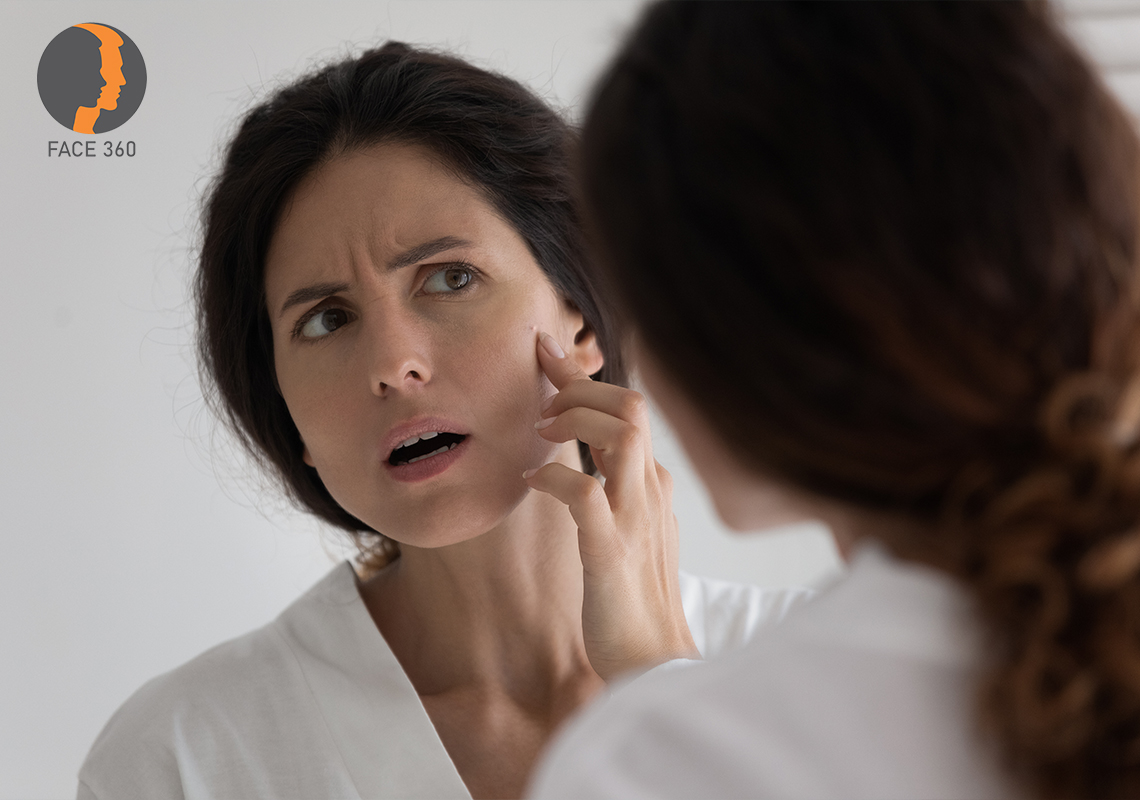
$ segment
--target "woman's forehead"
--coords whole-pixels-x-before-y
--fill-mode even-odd
[[[440,225],[479,226],[496,213],[479,191],[458,178],[423,147],[399,144],[381,144],[343,154],[321,165],[303,180],[291,195],[281,217],[278,232],[290,237],[328,235],[342,236],[356,232],[393,238],[419,238],[436,233]]]
[[[459,178],[425,148],[413,145],[383,144],[337,156],[308,175],[287,200],[267,252],[265,281],[268,291],[281,279],[288,281],[295,275],[344,271],[355,265],[367,264],[379,268],[404,261],[409,254],[445,239],[451,242],[450,251],[463,251],[506,263],[524,259],[534,262],[524,239],[497,212],[479,191]]]
[[[373,246],[399,250],[442,235],[470,239],[502,236],[502,221],[479,192],[434,161],[408,146],[381,145],[376,149],[336,157],[305,178],[287,201],[270,246],[279,244],[291,251],[312,245],[324,248],[331,243],[365,239]]]

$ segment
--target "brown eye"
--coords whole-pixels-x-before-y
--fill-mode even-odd
[[[424,291],[430,294],[443,294],[461,291],[471,284],[472,270],[464,267],[454,267],[441,270],[429,276],[424,285]]]
[[[445,281],[449,288],[455,290],[463,288],[470,280],[470,273],[462,269],[452,269],[446,271]]]
[[[342,326],[347,322],[347,314],[343,309],[331,308],[317,312],[301,328],[302,337],[313,339],[322,337]]]

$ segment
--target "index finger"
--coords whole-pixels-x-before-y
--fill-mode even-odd
[[[539,362],[547,376],[556,389],[561,390],[576,380],[591,380],[589,375],[584,372],[572,358],[567,357],[559,344],[550,334],[544,332],[539,335],[537,349]]]

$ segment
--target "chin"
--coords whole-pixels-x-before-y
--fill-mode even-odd
[[[503,522],[527,496],[529,489],[520,477],[515,487],[506,480],[499,480],[496,486],[469,486],[464,491],[449,493],[445,501],[424,502],[394,517],[390,509],[377,509],[365,519],[376,530],[400,544],[419,548],[432,549],[454,545],[477,538]]]

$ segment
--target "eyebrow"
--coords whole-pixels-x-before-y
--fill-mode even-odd
[[[389,261],[387,269],[392,271],[408,267],[446,250],[469,245],[469,241],[452,236],[443,236],[408,249]],[[303,287],[291,293],[284,302],[278,316],[283,316],[288,309],[294,306],[325,298],[334,294],[348,291],[351,287],[346,283],[334,283],[326,282]]]
[[[320,283],[301,288],[291,293],[282,305],[279,314],[279,318],[284,316],[288,309],[294,306],[325,298],[335,294],[348,291],[351,287],[345,283]]]
[[[453,236],[444,236],[416,246],[393,258],[388,265],[388,271],[396,270],[412,265],[446,250],[470,245],[469,241]]]

